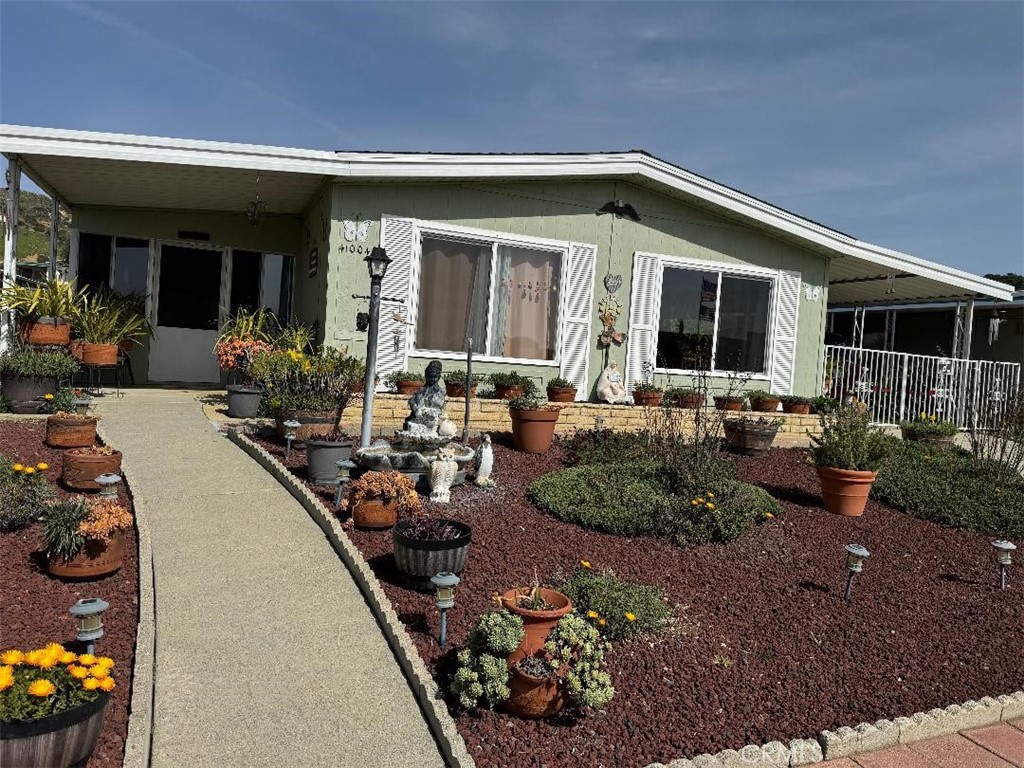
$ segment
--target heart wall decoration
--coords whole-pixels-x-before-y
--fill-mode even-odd
[[[623,280],[622,275],[617,275],[607,274],[604,278],[604,286],[608,292],[614,294],[621,288]]]

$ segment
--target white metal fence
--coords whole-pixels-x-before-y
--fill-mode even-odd
[[[826,345],[825,351],[825,379],[822,392],[836,398],[855,397],[869,406],[875,423],[882,425],[897,425],[900,421],[913,419],[922,413],[955,423],[961,429],[968,428],[974,418],[983,424],[994,424],[1006,403],[1020,391],[1021,365],[1016,363],[967,360]]]

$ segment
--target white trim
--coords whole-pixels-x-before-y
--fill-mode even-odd
[[[674,267],[693,270],[701,270],[733,274],[745,277],[755,277],[773,279],[778,278],[778,270],[746,264],[718,261],[704,260],[645,251],[636,251],[634,255],[650,257],[659,259],[663,264],[669,264]]]
[[[639,176],[830,251],[836,255],[856,258],[896,272],[908,272],[974,293],[1011,301],[1012,291],[1009,286],[943,265],[861,241],[641,152],[596,154],[532,155],[411,154],[370,152],[335,152],[34,127],[0,124],[0,152],[7,154],[46,155],[259,170],[331,176],[339,180],[368,179],[494,179],[562,177],[622,177]]]
[[[559,367],[559,362],[554,360],[539,360],[519,358],[511,358],[474,354],[473,363],[484,363],[541,366],[555,368]],[[407,357],[421,359],[434,359],[465,360],[467,355],[463,352],[437,351],[412,349]]]
[[[424,232],[444,236],[464,237],[473,240],[483,240],[513,247],[529,247],[543,250],[567,252],[571,241],[553,239],[524,235],[511,234],[506,232],[489,230],[464,226],[429,220],[413,219],[414,224],[418,229],[421,236]],[[384,217],[397,218],[408,218],[406,217],[390,216],[385,213]]]

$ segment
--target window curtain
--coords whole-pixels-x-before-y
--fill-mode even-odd
[[[467,331],[474,338],[474,352],[483,353],[486,337],[487,295],[490,279],[490,248],[477,244],[425,238],[422,242],[422,256],[416,344],[419,349],[445,351],[464,351]]]
[[[504,306],[502,310],[501,355],[506,357],[545,360],[554,359],[557,323],[559,264],[558,256],[549,252],[502,246],[499,250],[499,261],[506,262],[501,268],[505,275],[499,295]]]

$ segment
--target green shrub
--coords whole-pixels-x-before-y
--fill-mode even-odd
[[[38,349],[28,346],[21,346],[13,349],[0,356],[0,375],[7,374],[65,380],[70,378],[79,368],[77,361],[66,352],[58,350]]]
[[[917,517],[964,530],[1013,539],[1024,539],[1024,477],[1008,477],[989,462],[976,460],[969,452],[958,449],[941,449],[913,442],[904,442],[897,447],[881,470],[872,488],[872,496]]]
[[[576,430],[568,437],[559,437],[559,442],[565,451],[565,462],[571,465],[587,465],[626,462],[638,459],[649,459],[652,440],[650,433],[643,430],[635,432],[620,432],[609,429]]]
[[[30,473],[19,463],[0,456],[0,530],[12,530],[24,527],[42,516],[45,510],[45,503],[55,496],[54,488],[45,477],[46,465],[34,465]]]
[[[840,405],[840,400],[823,395],[809,399],[812,413],[820,415],[823,414],[829,414],[835,411]],[[783,403],[790,402],[790,398],[783,398]],[[809,400],[806,398],[797,398],[800,400]]]
[[[707,490],[665,508],[657,524],[659,531],[680,546],[727,542],[737,538],[765,519],[770,519],[781,513],[781,504],[761,488],[744,482],[728,480],[716,484],[717,491]]]
[[[845,470],[877,471],[892,448],[893,440],[878,429],[871,426],[869,411],[855,405],[842,405],[831,413],[821,414],[821,437],[811,436],[812,444],[811,455],[814,465]]]
[[[523,623],[519,617],[505,610],[484,613],[477,621],[469,635],[467,647],[460,650],[457,656],[459,667],[454,675],[450,689],[458,698],[459,704],[463,709],[474,709],[482,698],[488,707],[493,708],[510,696],[508,685],[509,673],[505,657],[517,648],[524,634]]]
[[[577,389],[574,383],[562,377],[555,377],[550,379],[546,383],[546,387],[554,389]]]
[[[652,633],[662,628],[670,616],[670,611],[659,588],[620,579],[610,571],[599,572],[590,567],[580,566],[568,580],[560,586],[560,590],[572,600],[575,612],[595,625],[600,633],[614,641],[624,640],[642,633]]]
[[[954,436],[958,430],[954,423],[938,419],[936,415],[929,415],[922,411],[918,418],[911,421],[900,421],[900,427],[903,438],[907,440],[917,440],[931,438],[945,438]]]

